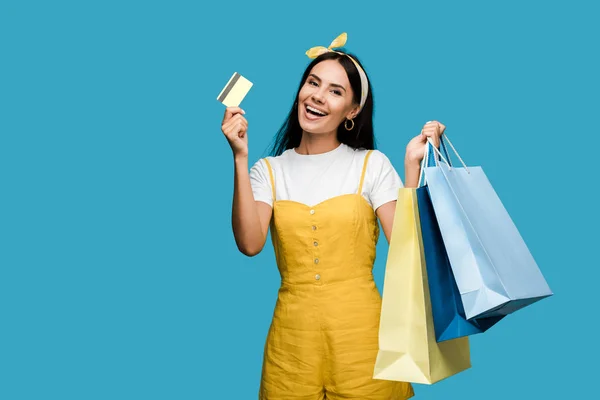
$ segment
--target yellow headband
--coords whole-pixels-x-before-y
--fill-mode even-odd
[[[306,52],[307,56],[312,59],[316,58],[321,55],[328,52],[334,52],[340,54],[346,55],[355,65],[359,73],[360,78],[361,82],[361,98],[360,102],[359,111],[360,112],[365,104],[368,93],[368,82],[366,74],[363,69],[354,58],[345,53],[333,50],[333,48],[338,48],[342,47],[346,44],[347,38],[347,34],[344,32],[334,39],[331,44],[327,47],[319,46],[313,47]]]

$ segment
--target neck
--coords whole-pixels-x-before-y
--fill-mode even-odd
[[[337,131],[325,134],[314,134],[303,131],[301,141],[299,145],[295,150],[299,154],[307,155],[322,154],[336,149],[342,143],[337,138]]]

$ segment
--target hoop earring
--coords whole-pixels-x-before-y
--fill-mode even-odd
[[[354,123],[353,119],[347,119],[344,124],[344,126],[346,130],[351,131],[354,127]],[[348,122],[350,121],[351,123],[351,127],[348,127]]]

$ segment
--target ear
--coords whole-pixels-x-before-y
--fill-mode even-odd
[[[357,105],[349,111],[346,115],[346,118],[349,119],[353,119],[358,115],[360,106],[358,105]]]

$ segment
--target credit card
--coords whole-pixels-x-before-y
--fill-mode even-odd
[[[227,84],[221,92],[217,98],[217,100],[224,104],[225,106],[230,107],[238,107],[250,89],[253,85],[249,80],[245,78],[241,75],[239,73],[235,72]]]

